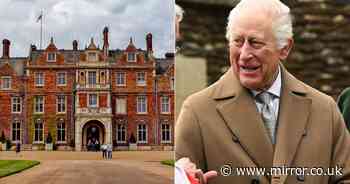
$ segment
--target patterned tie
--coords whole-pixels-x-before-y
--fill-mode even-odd
[[[267,92],[263,92],[256,95],[256,101],[263,105],[260,112],[265,125],[265,127],[271,139],[272,144],[275,144],[275,139],[276,125],[277,119],[275,116],[275,114],[272,102],[272,98],[273,98],[272,94],[271,94]]]

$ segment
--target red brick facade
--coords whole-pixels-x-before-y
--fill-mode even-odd
[[[104,44],[103,49],[98,49],[91,39],[89,47],[82,50],[77,49],[77,42],[73,41],[73,50],[61,49],[56,48],[53,38],[45,50],[38,50],[32,44],[30,55],[25,58],[14,58],[3,56],[0,60],[0,132],[4,132],[6,137],[14,142],[19,141],[27,147],[42,148],[49,132],[52,136],[55,144],[59,148],[74,148],[78,150],[85,150],[91,140],[96,140],[100,143],[112,143],[115,149],[127,149],[132,134],[135,138],[138,146],[145,149],[155,148],[159,149],[164,146],[173,146],[174,136],[174,100],[173,81],[174,77],[173,57],[168,57],[164,59],[156,59],[153,55],[151,33],[146,36],[147,50],[136,49],[131,39],[125,50],[109,50],[108,39],[108,29],[104,28]],[[16,107],[16,99],[10,100],[14,97],[20,97],[21,112],[11,112],[12,108]],[[6,89],[8,81],[10,77],[10,88]],[[13,122],[20,122],[19,126]]]

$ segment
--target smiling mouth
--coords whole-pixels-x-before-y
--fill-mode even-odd
[[[253,72],[260,68],[260,66],[253,67],[251,66],[240,66],[240,69],[245,72]]]

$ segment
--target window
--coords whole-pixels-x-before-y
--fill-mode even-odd
[[[43,113],[44,111],[44,97],[42,96],[36,96],[35,99],[34,107],[35,106],[34,112],[37,113]]]
[[[44,86],[44,73],[40,72],[36,73],[35,74],[35,86]]]
[[[92,107],[97,107],[97,94],[89,94],[89,106]]]
[[[65,134],[66,134],[65,131],[65,124],[62,119],[61,121],[60,119],[60,122],[58,122],[57,127],[57,141],[60,142],[64,142],[66,141]]]
[[[116,85],[119,86],[125,86],[126,84],[126,76],[125,78],[126,74],[125,72],[117,72],[116,75]]]
[[[50,62],[55,62],[56,60],[56,53],[49,52],[47,56],[47,61]]]
[[[90,84],[95,85],[97,80],[96,79],[96,71],[89,71],[88,74],[88,84]]]
[[[40,143],[38,142],[43,142],[43,123],[41,119],[37,119],[34,126],[34,142]]]
[[[21,125],[20,121],[17,120],[13,122],[12,125],[12,141],[13,141],[17,142],[21,140],[20,138],[22,137],[20,136],[21,130]]]
[[[126,143],[126,126],[123,124],[117,124],[117,143]]]
[[[97,54],[94,52],[89,52],[88,55],[88,61],[97,61]]]
[[[56,82],[58,86],[62,86],[66,85],[66,73],[64,72],[59,72],[61,73],[57,73],[57,81]]]
[[[136,78],[136,84],[139,86],[145,86],[146,84],[146,73],[144,72],[137,72],[136,75],[137,75]]]
[[[116,113],[119,114],[126,114],[127,112],[127,107],[126,98],[117,98],[116,101]]]
[[[136,58],[135,60],[136,57],[136,54],[134,53],[129,53],[128,52],[127,57],[128,62],[136,62]]]
[[[1,79],[1,85],[2,83],[1,88],[4,89],[11,89],[11,77],[9,76],[3,76]]]
[[[139,124],[137,130],[138,128],[137,133],[137,139],[138,143],[147,143],[147,128],[146,124]]]
[[[170,111],[170,98],[167,96],[162,96],[161,99],[161,112],[164,113],[169,113]]]
[[[146,96],[138,96],[137,99],[137,113],[147,113],[147,100]]]
[[[161,125],[161,142],[164,143],[171,143],[171,132],[170,125],[166,123],[162,124]]]
[[[58,96],[57,97],[57,113],[62,113],[66,112],[66,97],[64,95],[60,95]]]
[[[12,102],[11,108],[12,106],[12,113],[21,113],[21,105],[22,107],[21,102],[21,98],[19,97],[12,97],[11,102],[12,100],[11,104]]]

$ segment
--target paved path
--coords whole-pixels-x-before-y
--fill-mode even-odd
[[[113,152],[113,160],[104,160],[100,159],[101,153],[81,152],[22,152],[20,157],[11,152],[0,152],[0,159],[27,159],[40,160],[41,164],[23,172],[0,179],[0,184],[101,184],[162,184],[173,183],[173,168],[159,163],[162,160],[168,159],[172,158],[173,152],[154,152],[149,151],[145,152]]]

